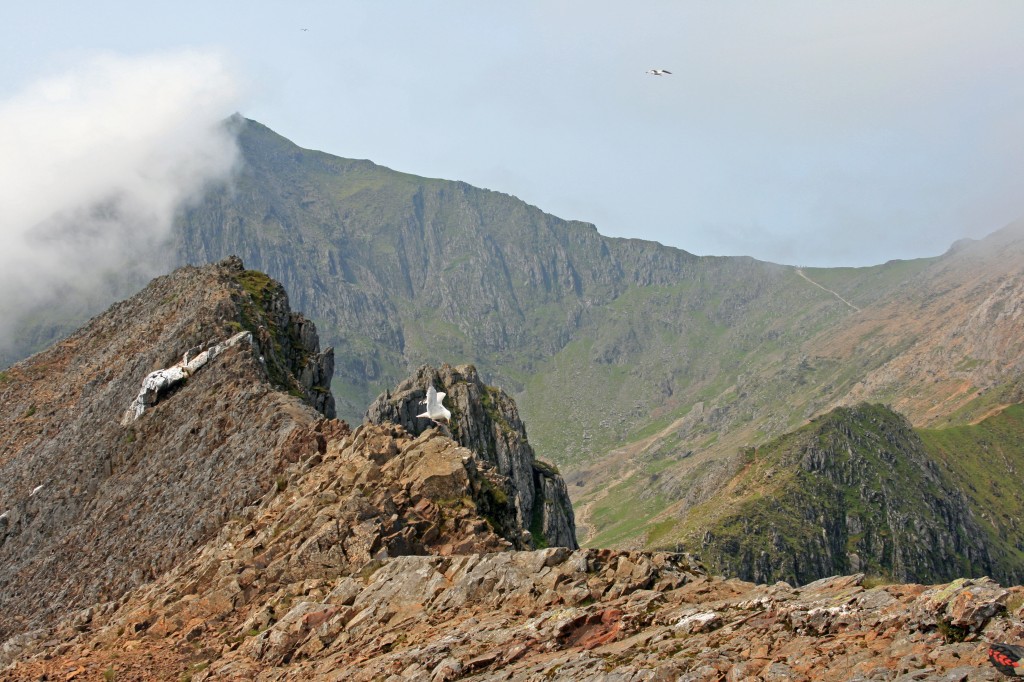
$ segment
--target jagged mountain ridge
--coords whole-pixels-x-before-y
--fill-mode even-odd
[[[61,343],[9,368],[0,377],[0,473],[6,483],[0,490],[0,639],[53,623],[78,608],[118,599],[127,591],[172,569],[246,508],[287,488],[289,470],[297,461],[316,462],[348,428],[333,418],[333,401],[328,384],[334,350],[321,351],[315,325],[291,309],[282,285],[230,258],[213,265],[183,268],[157,279],[136,296],[117,304]],[[335,521],[334,555],[326,547],[318,561],[360,565],[383,556],[424,552],[434,544],[482,550],[576,541],[564,530],[557,538],[545,523],[532,536],[512,500],[518,497],[517,483],[473,452],[431,432],[415,443],[398,426],[375,436],[357,431],[356,443],[367,452],[370,468],[390,460],[397,474],[421,472],[428,490],[451,509],[415,508],[405,518],[391,515],[420,501],[418,496],[404,502],[397,488],[375,508],[382,520],[369,529],[367,512],[356,499],[341,531]],[[530,490],[539,505],[569,505],[563,481],[551,473],[559,488]],[[474,510],[480,508],[493,519],[504,519],[492,529]],[[523,447],[507,454],[533,457],[522,433]],[[514,469],[532,466],[529,460],[511,463]],[[560,499],[543,497],[560,490]]]
[[[883,400],[905,411],[916,424],[963,423],[1013,403],[1019,396],[1021,319],[1015,312],[1023,255],[1014,228],[976,244],[962,244],[943,257],[864,268],[796,269],[739,258],[702,258],[654,243],[601,237],[592,226],[559,220],[508,196],[452,182],[421,178],[300,148],[254,122],[235,119],[245,163],[234,187],[213,193],[180,221],[173,251],[179,261],[204,262],[236,251],[285,282],[297,303],[318,322],[326,342],[339,348],[335,389],[342,415],[357,416],[371,399],[423,363],[470,362],[479,367],[485,379],[514,391],[539,453],[576,476],[570,489],[585,511],[580,518],[595,543],[616,544],[672,542],[675,538],[655,532],[710,496],[734,473],[740,448],[765,442],[838,405]],[[635,501],[629,523],[622,523],[623,500]]]
[[[330,350],[320,354],[315,328],[300,316],[289,313],[283,289],[266,286],[256,300],[240,282],[246,274],[237,258],[214,266],[184,269],[158,279],[137,296],[117,304],[64,341],[5,370],[0,377],[0,477],[5,482],[0,491],[0,611],[0,637],[90,603],[104,601],[167,570],[216,532],[226,518],[272,488],[275,474],[284,463],[317,444],[324,416],[309,407],[304,400],[330,411],[330,402],[316,397],[330,392],[325,383],[301,383],[329,364]],[[236,334],[249,324],[250,340],[225,351],[138,418],[122,426],[121,420],[149,372],[172,365],[190,351]],[[280,427],[268,434],[263,425],[275,419]],[[262,447],[251,452],[240,444],[260,442]]]

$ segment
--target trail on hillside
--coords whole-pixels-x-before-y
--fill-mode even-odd
[[[831,294],[855,311],[860,312],[860,308],[850,302],[834,291],[809,278],[803,271],[801,268],[796,268],[795,271],[798,275],[813,285]]]
[[[604,470],[612,468],[611,462],[626,464],[616,474],[612,474],[610,479],[602,481],[600,488],[593,498],[577,507],[574,504],[574,512],[577,535],[577,540],[581,547],[600,532],[591,520],[594,505],[607,496],[612,488],[626,481],[636,473],[637,468],[628,464],[635,461],[657,442],[663,439],[681,426],[689,415],[688,414],[678,418],[656,433],[639,440],[627,444],[610,452],[602,461]]]

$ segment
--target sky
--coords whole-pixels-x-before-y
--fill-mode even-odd
[[[1,271],[39,255],[38,224],[59,235],[53,216],[81,215],[137,195],[156,238],[168,229],[169,215],[209,182],[224,181],[236,161],[229,144],[208,131],[236,110],[305,147],[351,158],[366,158],[403,172],[456,180],[514,195],[559,217],[591,222],[605,235],[654,240],[701,255],[744,255],[791,265],[858,266],[940,254],[961,237],[979,238],[1024,216],[1024,2],[1012,1],[607,2],[602,0],[525,2],[193,1],[141,3],[109,0],[75,3],[39,0],[0,7],[0,180]],[[652,68],[669,69],[669,77],[644,74]],[[96,257],[76,246],[79,261]]]

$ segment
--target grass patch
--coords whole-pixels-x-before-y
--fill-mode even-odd
[[[862,582],[861,586],[866,590],[894,584],[894,581],[889,577],[881,575],[866,575]]]
[[[613,487],[605,497],[593,507],[591,520],[597,532],[585,543],[589,547],[613,547],[643,533],[651,519],[664,509],[666,502],[660,494],[644,494],[646,476],[633,476],[628,480]]]
[[[535,501],[531,514],[530,532],[535,549],[544,549],[548,547],[548,543],[543,528],[543,502],[539,499]]]
[[[647,535],[646,546],[661,546],[664,541],[672,535],[672,531],[678,526],[678,520],[674,518],[669,518],[654,524],[650,526]]]
[[[180,675],[179,682],[192,682],[194,675],[205,670],[209,667],[209,661],[204,661],[192,665]]]

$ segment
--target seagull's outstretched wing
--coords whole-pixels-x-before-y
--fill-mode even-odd
[[[426,400],[426,407],[425,412],[417,416],[421,418],[425,418],[434,419],[438,411],[437,406],[439,402],[438,395],[433,385],[429,385],[427,389]]]
[[[438,392],[431,384],[427,389],[426,404],[426,411],[416,417],[423,418],[427,418],[436,421],[440,419],[449,420],[451,416],[451,412],[444,407],[442,401],[447,394],[443,392]]]

